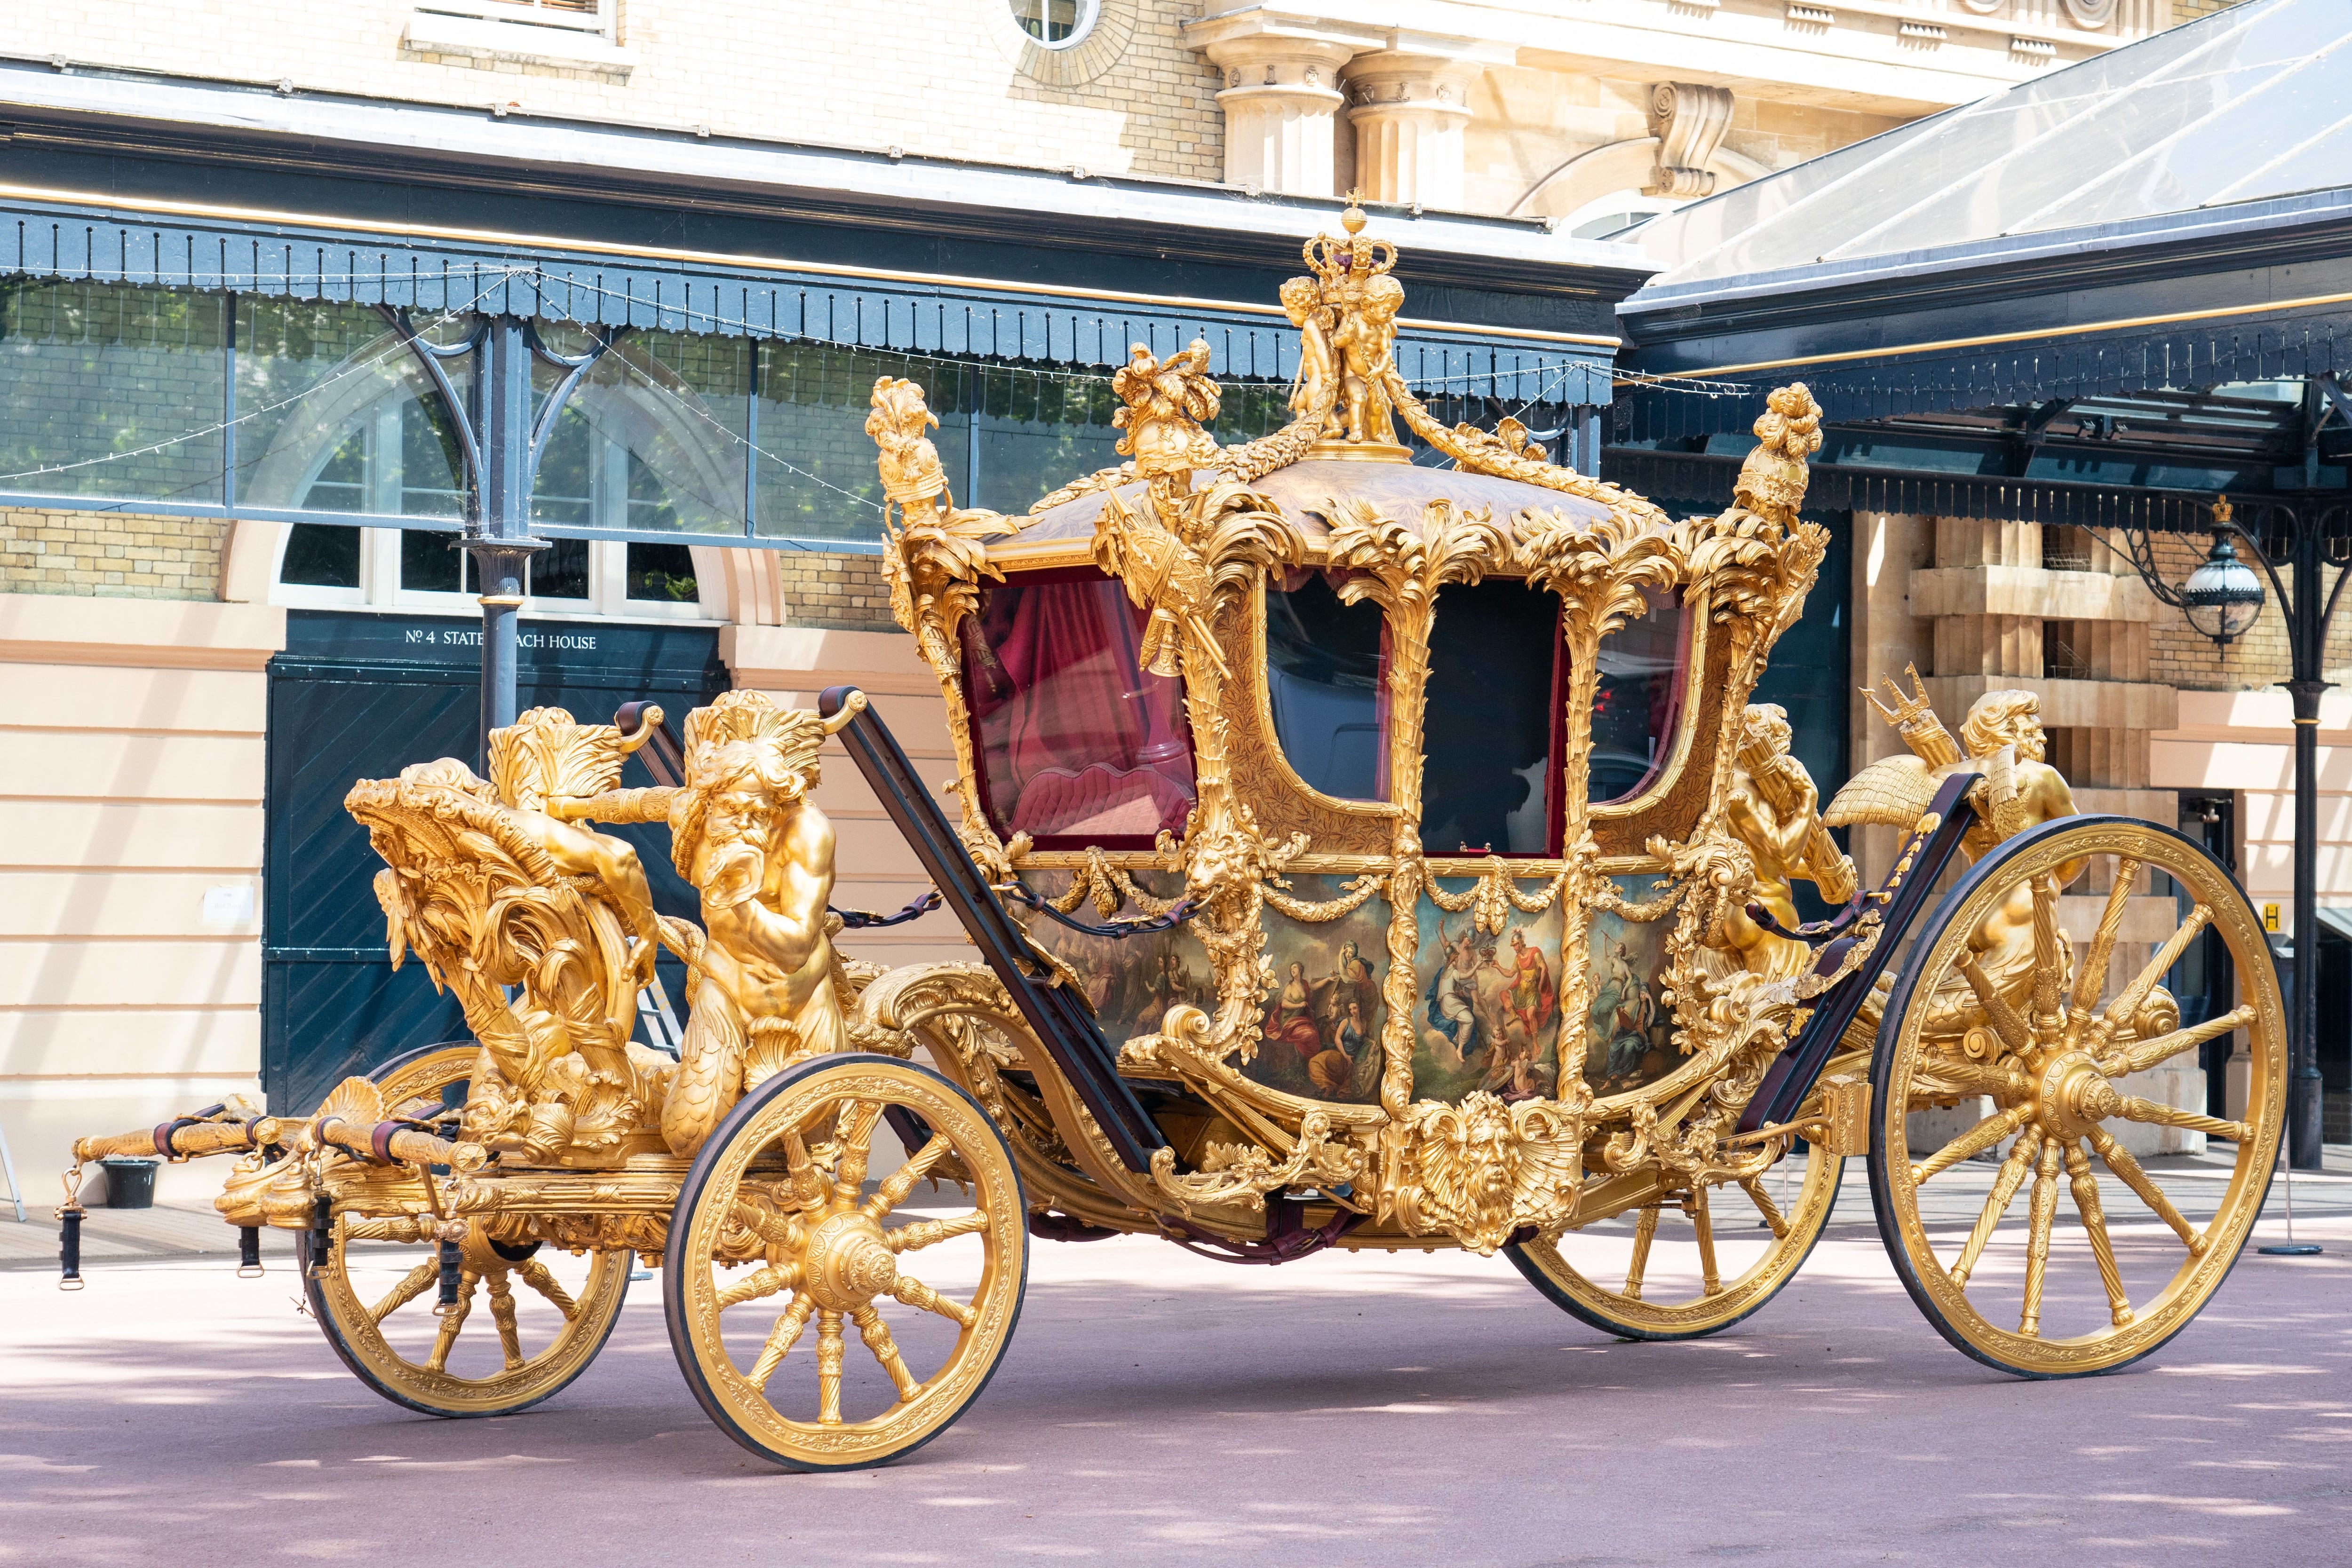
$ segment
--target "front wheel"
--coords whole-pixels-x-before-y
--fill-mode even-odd
[[[2226,1276],[2260,1213],[2276,1155],[2283,1118],[2285,1058],[2284,1016],[2262,926],[2235,881],[2203,848],[2162,827],[2113,816],[2059,819],[2004,842],[1980,861],[1938,904],[1888,999],[1874,1061],[1871,1181],[1881,1234],[1909,1294],[1942,1335],[1971,1357],[2021,1376],[2053,1379],[2114,1370],[2156,1350],[2189,1323]],[[2235,1161],[2208,1219],[2189,1218],[2117,1136],[2136,1124],[2233,1141]],[[2150,1070],[2242,1030],[2251,1071],[2243,1121],[2220,1119],[2147,1097]],[[2183,1028],[2179,1007],[2158,982],[2210,930],[2235,965],[2242,1006]],[[1956,1135],[1927,1135],[1927,1112],[1972,1106],[1979,1119]],[[1967,1179],[1976,1155],[2000,1160],[1985,1190]],[[2022,1231],[2004,1223],[2021,1193],[2030,1193]],[[2080,1228],[2058,1226],[2063,1192]]]
[[[1832,1210],[1844,1160],[1810,1144],[1801,1163],[1786,1159],[1780,1169],[1733,1186],[1703,1186],[1663,1195],[1633,1213],[1630,1239],[1618,1232],[1626,1219],[1506,1248],[1513,1266],[1554,1304],[1596,1329],[1630,1341],[1673,1341],[1700,1338],[1728,1329],[1763,1306],[1793,1277],[1822,1236]]]
[[[722,1430],[761,1458],[799,1470],[868,1468],[909,1453],[949,1427],[982,1392],[1007,1347],[1024,1292],[1027,1247],[1024,1202],[1010,1151],[998,1129],[971,1098],[934,1071],[894,1058],[860,1054],[820,1058],[770,1079],[735,1105],[698,1155],[679,1195],[665,1263],[665,1311],[675,1355],[698,1400]],[[867,1179],[875,1138],[886,1121],[907,1145],[906,1160],[877,1183]],[[866,1354],[852,1358],[846,1342],[853,1330]],[[814,1353],[791,1354],[814,1328]]]

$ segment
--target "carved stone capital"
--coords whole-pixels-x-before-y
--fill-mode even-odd
[[[1355,56],[1344,70],[1349,122],[1356,134],[1357,183],[1369,200],[1458,210],[1463,204],[1464,131],[1472,115],[1467,101],[1472,87],[1490,64],[1508,63],[1509,53],[1474,40],[1391,31],[1380,48]]]
[[[1219,68],[1223,83],[1217,98],[1225,116],[1225,183],[1265,192],[1328,197],[1333,194],[1334,145],[1338,112],[1343,104],[1339,69],[1357,54],[1380,45],[1378,33],[1307,16],[1259,8],[1202,19],[1183,27],[1184,40]]]
[[[1721,144],[1733,113],[1733,95],[1727,88],[1661,81],[1652,85],[1648,126],[1659,143],[1651,183],[1643,188],[1643,194],[1685,199],[1707,196],[1715,191],[1715,175],[1705,167]]]

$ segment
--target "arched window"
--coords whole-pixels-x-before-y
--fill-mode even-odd
[[[1686,204],[1671,198],[1644,195],[1638,187],[1629,187],[1592,199],[1565,216],[1557,226],[1576,238],[1599,239],[1613,237]]]

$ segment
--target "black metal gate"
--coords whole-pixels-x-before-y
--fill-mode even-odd
[[[414,959],[394,974],[372,882],[382,863],[341,803],[356,779],[390,777],[410,763],[455,755],[478,767],[478,621],[325,611],[289,612],[287,651],[271,661],[268,739],[263,1082],[273,1112],[310,1112],[335,1083],[414,1045],[465,1036],[465,1023],[454,999],[437,993]],[[675,732],[688,709],[729,686],[713,628],[535,622],[522,629],[520,669],[520,706],[562,706],[583,721],[606,721],[619,704],[643,695],[662,703]],[[638,845],[657,908],[667,914],[694,915],[697,900],[670,867],[667,829],[638,825],[614,830]],[[684,969],[666,958],[659,969],[669,997],[680,998]],[[634,758],[623,781],[633,788],[655,782]],[[659,1042],[660,1025],[648,1023],[646,1037]]]

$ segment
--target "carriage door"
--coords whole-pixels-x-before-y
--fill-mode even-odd
[[[341,802],[356,779],[393,776],[406,764],[454,755],[478,767],[478,621],[433,616],[289,611],[287,650],[270,664],[265,872],[264,1085],[274,1113],[307,1113],[337,1082],[416,1046],[467,1036],[456,1001],[438,993],[414,958],[394,974],[372,882],[382,864]],[[713,628],[529,622],[521,628],[520,707],[562,706],[583,722],[607,722],[619,704],[644,695],[660,702],[676,734],[688,710],[729,686]],[[638,824],[614,830],[636,844],[662,913],[693,916],[697,900],[670,867],[667,829]],[[682,1014],[684,970],[665,956],[659,971],[676,1013]],[[653,784],[641,761],[632,758],[623,781],[629,788]],[[662,1025],[641,1017],[639,1039],[661,1044]]]

